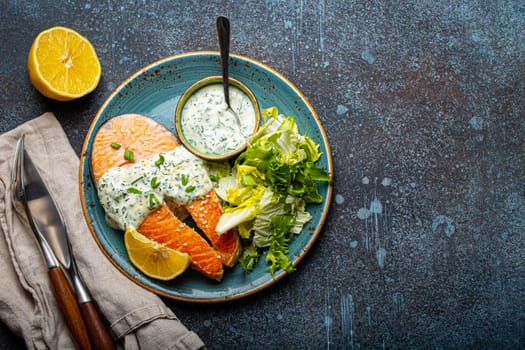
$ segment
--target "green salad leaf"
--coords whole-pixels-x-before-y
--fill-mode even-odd
[[[294,224],[294,218],[291,216],[276,216],[271,219],[273,229],[271,245],[266,258],[266,261],[270,263],[270,271],[272,275],[280,268],[287,272],[293,272],[295,269],[292,264],[287,255],[288,251],[288,242],[292,239],[293,235],[291,228]]]
[[[263,251],[268,251],[266,260],[269,264],[272,275],[280,269],[290,272],[294,270],[288,255],[288,244],[295,234],[299,234],[306,223],[311,220],[311,215],[305,209],[307,203],[322,203],[323,199],[317,188],[317,181],[331,181],[329,173],[316,166],[316,162],[322,155],[317,144],[307,136],[300,134],[293,116],[286,117],[279,114],[276,107],[263,110],[264,125],[247,141],[247,148],[235,161],[230,176],[220,176],[216,186],[216,192],[224,202],[224,210],[216,229],[219,234],[226,232],[236,226],[245,244],[240,260],[241,265],[248,274],[253,269]]]

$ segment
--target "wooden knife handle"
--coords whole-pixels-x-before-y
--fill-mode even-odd
[[[91,345],[86,327],[75,295],[69,284],[63,270],[59,267],[50,268],[48,273],[53,287],[55,296],[62,311],[74,341],[78,349],[83,350],[91,349]]]
[[[89,333],[92,344],[95,349],[106,350],[116,350],[116,347],[107,327],[100,315],[100,314],[94,301],[88,301],[90,302],[81,303],[80,308]]]

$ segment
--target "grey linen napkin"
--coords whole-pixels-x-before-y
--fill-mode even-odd
[[[21,135],[25,133],[25,146],[51,192],[64,217],[79,270],[93,296],[110,325],[113,338],[117,340],[119,348],[132,349],[199,349],[205,346],[196,334],[185,327],[159,297],[135,284],[120,273],[109,261],[99,249],[85,222],[80,204],[78,178],[79,161],[60,125],[52,113],[46,113],[0,136],[0,318],[16,334],[22,337],[29,349],[64,349],[73,348],[71,337],[54,298],[44,262],[35,239],[26,222],[19,208],[14,210],[11,203],[10,178],[16,142]]]

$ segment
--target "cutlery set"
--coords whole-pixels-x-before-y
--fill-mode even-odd
[[[79,273],[72,252],[67,230],[61,214],[38,171],[24,148],[24,136],[22,136],[17,144],[11,179],[11,189],[13,202],[18,202],[22,204],[26,217],[40,247],[43,257],[48,268],[48,273],[55,297],[63,314],[77,348],[82,349],[116,349],[114,342],[94,300]]]

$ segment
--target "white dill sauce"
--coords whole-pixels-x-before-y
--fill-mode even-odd
[[[212,184],[205,166],[202,160],[192,154],[183,147],[178,147],[173,151],[159,154],[159,156],[139,161],[131,166],[110,168],[101,178],[97,187],[100,202],[106,214],[107,221],[112,227],[123,230],[129,227],[138,227],[149,213],[164,203],[164,198],[170,198],[182,205],[189,204],[197,199],[206,195],[212,188]]]
[[[187,99],[181,113],[181,127],[185,138],[198,152],[209,155],[222,155],[235,151],[245,144],[248,137],[252,135],[256,125],[256,115],[255,108],[248,95],[238,88],[230,85],[229,90],[230,106],[239,117],[240,126],[234,114],[229,111],[224,98],[224,91],[221,83],[207,85],[199,89]]]

